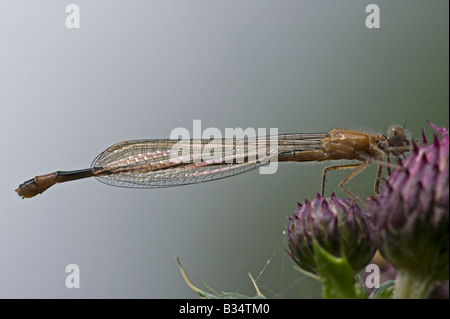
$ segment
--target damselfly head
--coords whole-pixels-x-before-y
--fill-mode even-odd
[[[405,128],[398,125],[394,125],[390,127],[389,128],[387,132],[387,138],[389,146],[394,147],[409,146],[410,144],[410,140],[409,140],[407,132]]]

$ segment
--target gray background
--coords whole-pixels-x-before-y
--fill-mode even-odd
[[[221,181],[163,190],[137,190],[109,187],[92,179],[57,185],[36,198],[21,200],[13,190],[21,183],[39,174],[89,167],[96,155],[114,143],[128,139],[168,137],[174,127],[192,128],[192,119],[201,119],[203,127],[279,128],[279,132],[321,132],[336,128],[361,129],[368,132],[382,133],[392,123],[405,124],[416,138],[428,120],[448,127],[449,105],[448,85],[449,67],[448,1],[376,1],[381,11],[381,30],[369,30],[364,26],[366,1],[76,1],[81,11],[81,29],[71,31],[65,27],[67,1],[23,1],[1,0],[0,5],[0,130],[2,139],[0,193],[0,297],[63,298],[163,298],[197,297],[183,281],[173,256],[179,256],[190,278],[199,286],[198,277],[217,290],[254,294],[247,272],[258,278],[262,292],[271,298],[320,297],[319,286],[293,269],[293,263],[282,248],[288,246],[282,233],[298,202],[312,197],[319,191],[321,172],[325,164],[281,164],[275,175],[259,175],[257,171]],[[376,171],[371,167],[348,186],[361,195],[370,193]],[[81,268],[81,289],[65,288],[65,267],[73,262]],[[330,193],[346,172],[331,175],[327,186]]]

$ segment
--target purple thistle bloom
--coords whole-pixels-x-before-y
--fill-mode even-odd
[[[449,273],[449,138],[448,131],[444,128],[439,128],[429,123],[435,131],[433,138],[433,144],[428,145],[423,131],[423,146],[413,143],[413,153],[403,161],[398,162],[401,168],[394,171],[392,175],[388,178],[379,195],[370,199],[371,230],[373,241],[383,256],[398,270],[405,269],[410,273],[427,278],[431,281],[448,279]]]
[[[375,252],[375,249],[370,241],[369,234],[369,227],[366,215],[356,203],[339,198],[333,193],[331,198],[322,198],[319,193],[312,202],[305,200],[304,206],[299,203],[293,217],[289,219],[288,232],[288,243],[290,251],[290,255],[299,266],[306,271],[314,274],[318,274],[314,260],[313,243],[313,238],[315,238],[321,246],[331,254],[337,257],[346,257],[355,273],[359,271],[369,263]]]

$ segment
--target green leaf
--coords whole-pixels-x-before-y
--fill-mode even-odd
[[[342,258],[333,256],[329,253],[315,240],[313,241],[314,259],[321,278],[323,299],[359,299],[366,298],[366,295],[363,289],[355,283],[353,270],[345,257]]]
[[[250,273],[249,274],[251,280],[254,286],[256,291],[256,295],[252,297],[236,293],[224,292],[219,293],[214,290],[204,283],[202,282],[203,286],[211,292],[206,292],[194,286],[188,278],[186,273],[180,262],[178,257],[176,257],[176,260],[181,273],[187,285],[203,299],[264,299],[266,298],[260,291],[256,283]]]
[[[372,299],[389,299],[391,296],[394,290],[395,285],[395,281],[394,280],[390,280],[381,284],[379,288],[377,288],[370,294],[369,298]]]

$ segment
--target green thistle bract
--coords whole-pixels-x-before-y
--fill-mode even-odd
[[[299,266],[304,270],[314,274],[318,274],[314,260],[313,241],[314,237],[322,247],[331,254],[337,257],[346,257],[350,265],[355,273],[359,271],[369,263],[374,254],[375,250],[370,241],[367,217],[358,205],[354,202],[339,198],[333,193],[331,198],[322,198],[319,193],[316,198],[311,202],[306,199],[304,205],[298,203],[298,207],[290,221],[288,227],[288,235],[290,255]]]

